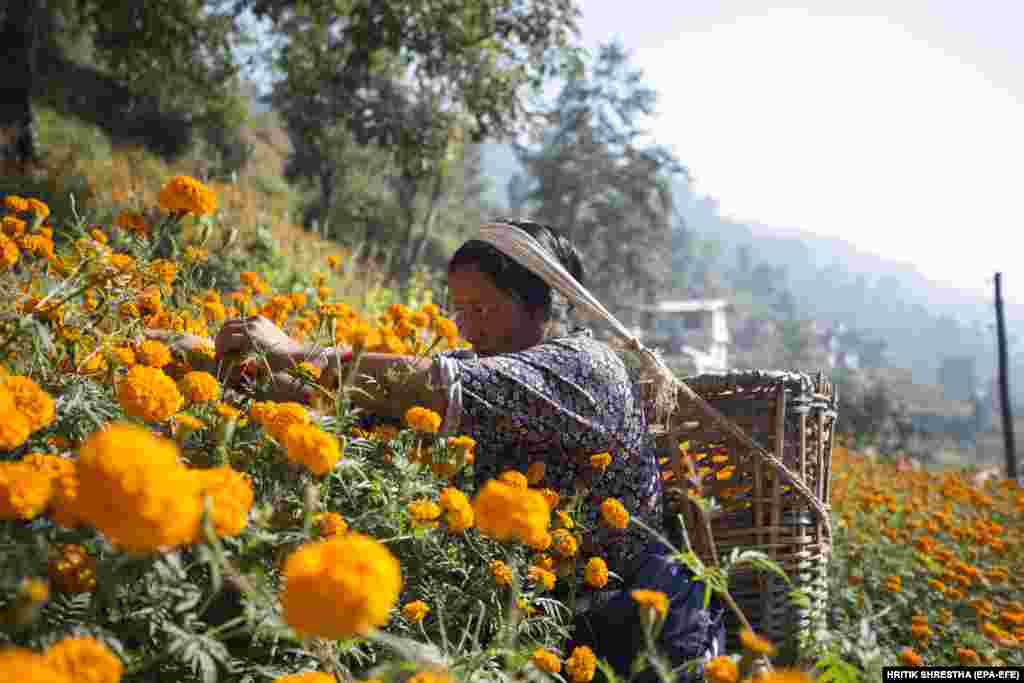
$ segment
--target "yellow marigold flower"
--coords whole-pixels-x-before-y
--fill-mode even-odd
[[[490,570],[497,586],[511,586],[513,581],[513,573],[511,569],[505,562],[498,560],[493,560],[490,565]]]
[[[0,519],[14,519],[29,520],[43,513],[51,501],[54,489],[54,477],[47,472],[28,463],[26,462],[0,462]]]
[[[541,671],[548,673],[552,673],[556,674],[561,672],[561,661],[557,654],[545,649],[540,648],[534,651],[531,660],[534,665]]]
[[[436,433],[440,427],[441,423],[441,417],[435,412],[426,408],[415,406],[406,411],[405,416],[405,423],[413,430],[424,433]]]
[[[602,503],[600,507],[601,514],[606,523],[615,528],[620,529],[626,529],[629,523],[630,515],[621,502],[613,498],[607,498]]]
[[[96,561],[83,546],[74,544],[65,544],[58,547],[48,563],[48,574],[51,581],[59,592],[71,594],[90,592],[96,588]]]
[[[54,400],[31,379],[24,376],[8,376],[3,382],[3,386],[13,400],[15,408],[27,418],[31,431],[35,432],[51,424],[55,417],[55,407]]]
[[[217,207],[217,197],[205,184],[189,176],[181,175],[173,178],[162,188],[158,196],[158,203],[160,207],[170,212],[190,213],[197,216],[201,216],[213,213]]]
[[[318,513],[313,517],[313,521],[320,536],[325,537],[339,536],[347,532],[349,528],[347,523],[340,514],[333,512],[328,512],[324,513]]]
[[[440,506],[428,499],[420,499],[410,503],[407,508],[413,520],[413,526],[434,528],[438,525],[436,520],[440,517],[441,511]]]
[[[189,543],[196,538],[202,513],[200,481],[180,464],[177,449],[173,441],[157,437],[146,430],[129,424],[115,424],[90,436],[82,446],[77,463],[78,494],[73,506],[75,514],[105,534],[111,542],[129,551],[148,552]]]
[[[0,680],[15,681],[26,683],[77,683],[67,672],[55,669],[50,661],[45,656],[24,648],[3,645],[0,649]]]
[[[30,206],[28,200],[16,195],[9,195],[4,198],[4,204],[5,208],[14,213],[28,212]]]
[[[632,590],[630,595],[639,606],[642,614],[647,613],[653,610],[656,617],[656,622],[662,620],[666,617],[668,608],[668,598],[666,594],[660,591],[644,589]]]
[[[351,533],[303,546],[287,558],[284,569],[285,588],[281,599],[286,622],[300,633],[330,639],[346,639],[367,633],[370,629],[385,624],[402,588],[402,580],[399,563],[389,549],[378,541],[362,534]],[[324,609],[325,604],[331,604],[333,609]]]
[[[586,563],[584,574],[584,580],[587,585],[596,588],[602,588],[607,585],[609,578],[608,570],[606,562],[601,557],[593,557]]]
[[[439,503],[444,510],[451,510],[469,506],[469,500],[465,493],[458,489],[451,487],[446,487],[441,492],[439,496]]]
[[[117,385],[118,399],[122,407],[129,416],[161,423],[180,411],[183,403],[183,399],[174,381],[159,369],[138,365],[131,368]]]
[[[461,533],[472,527],[475,521],[475,517],[474,512],[471,506],[467,505],[465,506],[447,510],[445,520],[450,532],[455,533]]]
[[[535,485],[543,481],[546,473],[546,466],[544,462],[539,461],[530,464],[527,470],[526,477],[530,486]]]
[[[311,418],[307,409],[299,403],[291,402],[275,403],[273,409],[267,416],[266,421],[261,423],[272,436],[279,441],[284,441],[287,433],[293,425],[310,425]]]
[[[216,468],[193,471],[200,481],[201,490],[211,498],[212,520],[217,536],[226,537],[236,536],[246,527],[250,510],[254,500],[254,494],[249,476],[228,466],[221,466]]]
[[[748,651],[760,655],[773,656],[776,652],[775,646],[768,640],[747,629],[742,629],[740,635],[740,640],[743,648]]]
[[[528,578],[539,586],[548,591],[553,590],[556,582],[556,575],[550,571],[536,566],[531,566],[528,571]]]
[[[519,540],[524,542],[547,530],[550,523],[550,510],[544,497],[532,490],[515,488],[499,481],[491,480],[486,483],[473,502],[473,509],[480,532],[499,541]]]
[[[568,558],[573,556],[577,553],[578,544],[576,539],[571,532],[564,528],[555,530],[552,535],[552,541],[555,553],[564,558]]]
[[[509,470],[504,472],[499,476],[499,480],[513,487],[520,489],[524,489],[528,488],[528,480],[526,475],[514,470]]]
[[[288,428],[283,440],[289,460],[305,466],[314,474],[322,476],[333,470],[341,456],[341,448],[336,437],[314,425],[306,424],[291,424]],[[280,410],[275,416],[275,421],[281,414]]]
[[[412,623],[419,623],[425,618],[430,611],[430,607],[426,603],[421,600],[416,600],[405,605],[402,610],[403,616]]]
[[[111,349],[111,354],[118,363],[126,367],[130,367],[136,364],[136,358],[133,348],[126,346],[118,346]]]
[[[118,683],[121,679],[124,668],[120,659],[102,642],[93,637],[80,637],[66,638],[51,646],[46,652],[44,656],[56,670],[63,672],[76,682],[87,683]]]
[[[571,683],[588,683],[592,681],[596,672],[597,660],[592,650],[587,646],[579,646],[574,649],[565,664],[566,672]]]
[[[602,452],[590,456],[590,463],[593,468],[603,472],[612,462],[612,456],[607,452]]]
[[[552,535],[547,531],[538,531],[526,539],[525,539],[524,543],[537,552],[542,552],[547,550],[551,547],[553,540]]]
[[[704,671],[705,677],[709,683],[737,683],[739,676],[738,664],[732,658],[725,656],[717,656],[706,663]]]
[[[273,683],[337,683],[336,678],[329,674],[321,672],[307,672],[296,674],[275,678]]]
[[[911,648],[909,647],[904,647],[899,654],[899,658],[902,664],[909,667],[917,667],[921,666],[923,661],[922,657]]]
[[[187,400],[193,403],[202,403],[219,400],[222,388],[216,378],[207,372],[193,371],[185,374],[179,385],[181,392]]]

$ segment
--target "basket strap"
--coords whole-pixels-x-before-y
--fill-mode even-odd
[[[692,403],[719,428],[767,462],[789,482],[807,501],[818,513],[824,521],[827,535],[831,540],[831,521],[830,506],[821,501],[811,489],[778,458],[762,447],[741,428],[712,406],[683,381],[679,381],[679,390],[688,401]]]

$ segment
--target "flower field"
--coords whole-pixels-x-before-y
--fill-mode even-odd
[[[32,197],[4,196],[0,244],[0,678],[33,681],[244,681],[261,682],[539,680],[591,681],[599,664],[587,648],[566,649],[573,598],[610,580],[603,558],[580,556],[578,508],[545,485],[542,468],[507,473],[474,492],[462,486],[475,458],[472,438],[439,436],[439,416],[423,408],[410,409],[401,424],[366,422],[350,408],[345,387],[319,388],[316,368],[302,363],[291,370],[294,380],[318,391],[315,408],[263,399],[261,358],[238,359],[237,370],[251,377],[254,393],[242,394],[223,387],[211,366],[212,344],[188,352],[145,336],[145,330],[167,330],[212,339],[225,319],[262,314],[301,340],[320,345],[340,343],[362,350],[419,355],[466,345],[425,291],[410,301],[361,308],[342,301],[332,285],[351,264],[332,255],[319,270],[272,286],[266,272],[228,267],[212,245],[224,234],[217,193],[189,176],[175,176],[162,185],[154,206],[119,209],[99,224],[85,216],[49,216],[49,206]],[[749,631],[742,635],[743,651],[710,661],[702,675],[715,683],[877,678],[883,664],[1024,664],[1024,569],[1021,539],[1024,492],[1013,483],[992,481],[977,489],[961,473],[900,472],[837,447],[832,483],[837,547],[832,567],[829,610],[804,641],[801,656],[766,670],[760,662],[780,649]],[[633,596],[652,634],[666,611],[664,594],[637,590]],[[601,504],[601,523],[621,528],[633,523],[618,500]],[[594,453],[591,466],[603,471],[611,456]],[[644,667],[664,668],[656,652],[647,652]]]

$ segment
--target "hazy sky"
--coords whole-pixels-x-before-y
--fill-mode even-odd
[[[1024,299],[1024,249],[1024,195],[1021,169],[1024,162],[1024,49],[1024,3],[1014,0],[887,0],[818,0],[789,5],[755,0],[581,0],[583,40],[589,49],[617,35],[660,96],[660,115],[651,127],[658,141],[671,146],[695,176],[696,191],[716,197],[725,216],[841,237],[868,251],[916,264],[925,275],[963,288],[990,292],[993,272],[1002,269],[1008,298]]]

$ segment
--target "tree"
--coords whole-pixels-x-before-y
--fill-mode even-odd
[[[655,111],[656,93],[642,83],[643,74],[629,65],[629,55],[617,42],[602,46],[591,68],[571,72],[547,116],[548,130],[538,146],[516,145],[517,155],[532,183],[524,204],[538,219],[564,230],[585,255],[590,285],[601,300],[616,303],[625,320],[636,320],[633,310],[637,304],[652,302],[666,280],[675,213],[671,190],[674,181],[687,172],[667,149],[650,143],[641,122]]]
[[[403,213],[402,242],[409,244],[418,228],[429,231],[443,189],[446,167],[458,154],[460,145],[511,132],[525,119],[528,87],[538,88],[553,73],[575,30],[579,12],[572,0],[498,0],[486,3],[453,3],[448,0],[328,0],[317,4],[288,0],[236,0],[235,13],[248,10],[272,23],[284,43],[274,64],[281,78],[275,85],[271,100],[284,117],[297,152],[289,165],[291,177],[312,179],[320,185],[319,203],[306,218],[331,215],[337,184],[346,171],[343,155],[333,144],[344,130],[356,145],[372,145],[389,150],[395,170],[389,181]],[[403,252],[398,270],[408,272],[423,250],[414,246]]]

